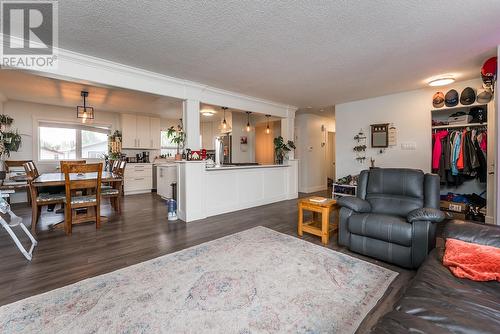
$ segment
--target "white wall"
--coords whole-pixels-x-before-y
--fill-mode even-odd
[[[479,79],[464,82],[457,82],[451,85],[443,87],[433,87],[373,98],[342,104],[336,106],[336,119],[338,126],[336,138],[336,174],[338,178],[349,174],[354,175],[370,166],[370,158],[375,159],[375,166],[382,167],[405,167],[421,169],[426,172],[430,172],[432,144],[431,129],[431,110],[435,109],[432,105],[432,96],[437,90],[445,92],[453,88],[460,93],[467,85],[477,89],[481,84]],[[398,142],[396,146],[387,148],[383,154],[376,149],[370,148],[370,125],[378,123],[393,123],[397,129],[397,138]],[[366,160],[363,164],[356,161],[353,149],[356,142],[352,139],[362,128],[368,137],[367,144]],[[415,150],[404,150],[400,147],[402,143],[409,143],[417,145]]]
[[[334,117],[324,117],[314,114],[307,114],[301,113],[296,115],[295,120],[295,143],[297,148],[295,151],[295,158],[299,159],[299,192],[303,192],[308,193],[327,189],[326,143],[323,147],[321,144],[327,142],[327,131],[336,132],[335,127],[336,121]],[[321,131],[322,125],[325,125],[325,131]]]
[[[36,149],[38,140],[37,121],[58,121],[79,123],[76,117],[76,109],[21,101],[10,100],[4,103],[4,113],[10,116],[14,119],[13,128],[17,128],[22,137],[22,144],[20,151],[11,153],[10,160],[27,160],[32,159],[36,162],[37,158]],[[120,121],[119,114],[100,111],[96,111],[95,116],[94,124],[99,125],[111,126],[112,131],[120,128]],[[37,166],[40,172],[46,172],[53,171],[57,163],[37,162]]]
[[[427,173],[431,171],[432,142],[431,115],[431,110],[435,109],[432,104],[432,96],[437,91],[446,92],[451,89],[455,89],[460,93],[465,87],[480,88],[483,82],[479,79],[467,81],[457,82],[451,85],[443,87],[432,87],[342,104],[336,106],[336,119],[338,126],[336,138],[336,177],[339,178],[350,174],[355,175],[370,166],[370,158],[375,159],[375,167],[403,167],[420,169]],[[393,123],[397,129],[397,145],[386,149],[382,154],[379,149],[370,148],[370,125],[378,123]],[[353,138],[358,132],[362,128],[368,137],[367,144],[366,160],[363,164],[356,161],[353,149],[355,142]],[[488,148],[495,148],[495,103],[488,104]],[[471,181],[459,188],[441,188],[442,193],[449,191],[460,193],[481,193],[484,189],[484,184],[480,185],[476,181]],[[495,203],[495,186],[494,177],[490,176],[488,180],[488,212],[486,217],[489,222],[493,219]],[[488,149],[488,169],[492,172],[495,159],[495,151]],[[415,150],[403,150],[401,144],[406,143],[415,144]]]
[[[251,119],[251,131],[249,132],[246,131],[247,118],[247,114],[236,112],[232,112],[232,163],[240,163],[255,162],[255,129]],[[246,135],[248,144],[244,145],[240,144],[240,138]]]

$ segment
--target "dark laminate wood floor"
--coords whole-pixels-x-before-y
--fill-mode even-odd
[[[65,235],[63,230],[47,230],[49,224],[63,219],[62,215],[44,212],[42,216],[40,230],[36,237],[39,242],[31,263],[25,260],[5,231],[0,232],[0,306],[31,296],[48,291],[91,277],[106,273],[153,258],[260,225],[289,235],[296,236],[297,211],[296,200],[286,201],[209,218],[187,224],[182,222],[170,223],[166,220],[166,207],[156,194],[125,196],[123,204],[123,212],[121,216],[117,216],[112,213],[109,206],[104,207],[102,213],[110,217],[110,221],[97,230],[93,224],[77,226],[73,229],[73,235],[69,237]],[[364,332],[372,326],[381,315],[390,310],[413,276],[415,272],[406,270],[351,253],[344,248],[338,246],[334,234],[328,247],[378,264],[400,273],[376,308],[372,311],[357,332]],[[16,213],[24,218],[26,223],[30,222],[30,208],[25,205],[17,205],[12,208]],[[320,245],[320,238],[305,235],[303,239]],[[27,243],[27,238],[22,240]]]

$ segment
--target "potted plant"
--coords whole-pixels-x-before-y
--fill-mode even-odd
[[[280,136],[276,138],[274,138],[275,158],[277,164],[283,164],[284,159],[287,158],[288,154],[291,150],[296,148],[294,142],[289,140],[285,143],[283,138],[284,137]]]
[[[175,160],[180,161],[178,160],[182,160],[182,156],[180,152],[180,148],[184,146],[183,145],[185,140],[185,134],[181,125],[177,125],[177,127],[171,126],[171,127],[167,129],[167,138],[173,143],[177,145],[177,152],[175,156]]]
[[[0,117],[0,169],[1,173],[0,178],[4,178],[4,160],[10,156],[11,152],[17,152],[20,147],[22,142],[22,138],[17,130],[14,131],[10,129],[14,119],[7,115],[1,114]]]

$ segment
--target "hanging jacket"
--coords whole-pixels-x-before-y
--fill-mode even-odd
[[[459,153],[457,161],[457,169],[460,171],[464,169],[464,145],[465,141],[464,138],[466,131],[467,130],[463,130],[460,137],[461,139],[459,149]]]
[[[452,175],[456,176],[459,172],[457,166],[457,162],[459,158],[460,151],[461,145],[461,133],[457,131],[455,131],[451,134],[453,135],[452,140],[452,145],[453,147],[451,157],[451,167]]]
[[[443,130],[433,134],[434,144],[432,158],[432,169],[434,170],[438,170],[440,166],[440,161],[442,157],[442,139],[448,135],[448,131],[447,130]]]

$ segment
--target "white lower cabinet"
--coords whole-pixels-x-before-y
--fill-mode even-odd
[[[153,175],[152,164],[147,164],[131,163],[126,165],[125,169],[124,180],[124,189],[125,195],[131,194],[135,194],[146,193],[151,192],[152,186],[152,179]]]
[[[171,183],[177,182],[177,164],[172,164],[170,165],[164,165],[158,166],[157,175],[157,194],[163,198],[173,198],[172,189]]]

